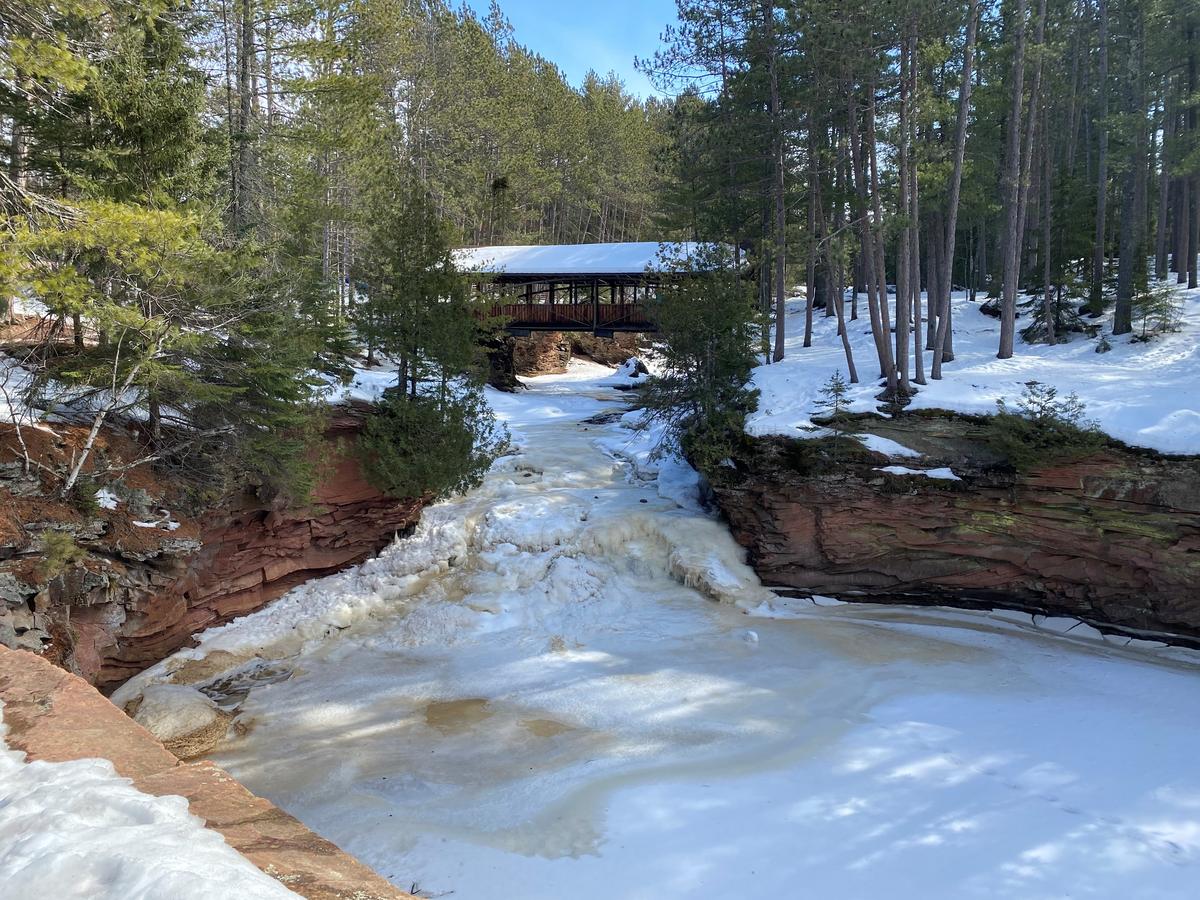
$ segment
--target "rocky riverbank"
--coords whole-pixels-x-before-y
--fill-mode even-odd
[[[117,775],[129,779],[135,789],[147,795],[183,797],[189,811],[257,867],[300,896],[313,900],[403,900],[411,897],[265,799],[256,797],[212,761],[181,762],[150,734],[79,678],[50,665],[45,659],[0,647],[0,706],[5,728],[0,746],[23,752],[27,761],[53,764],[76,760],[108,759]],[[186,851],[169,863],[180,870],[189,864]],[[80,790],[95,790],[94,779],[80,786]],[[62,810],[53,810],[58,826],[62,828]]]
[[[894,418],[862,417],[849,428],[876,436],[857,449],[836,451],[829,441],[748,437],[738,454],[709,474],[715,497],[765,584],[856,600],[1012,608],[1037,613],[1071,615],[1093,623],[1131,631],[1168,633],[1183,641],[1200,642],[1200,458],[1168,457],[1111,443],[1083,458],[1015,470],[986,443],[984,419],[940,413],[921,413]]]
[[[334,572],[367,559],[418,520],[424,500],[387,498],[365,481],[349,448],[363,421],[364,409],[353,405],[338,408],[330,420],[320,454],[330,462],[309,506],[297,507],[265,502],[250,493],[199,515],[184,515],[170,498],[170,486],[131,476],[96,509],[84,512],[45,496],[36,477],[23,476],[19,464],[9,464],[0,476],[8,507],[0,532],[0,644],[33,650],[102,688],[112,687],[187,643],[192,634],[257,609],[306,580]],[[119,454],[122,443],[119,435],[107,436],[110,451]],[[67,448],[46,447],[41,452],[65,452]]]

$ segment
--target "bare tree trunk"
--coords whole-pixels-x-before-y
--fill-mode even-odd
[[[1017,246],[1020,250],[1024,250],[1024,236],[1026,231],[1028,218],[1029,195],[1032,183],[1032,169],[1034,157],[1034,143],[1040,118],[1038,112],[1041,99],[1041,84],[1044,67],[1044,43],[1047,12],[1047,0],[1040,0],[1033,46],[1037,53],[1029,95],[1025,131],[1023,140],[1019,205]],[[1020,262],[1018,262],[1018,279],[1020,272]]]
[[[958,110],[956,123],[953,165],[946,211],[945,249],[940,281],[939,313],[931,372],[931,378],[941,379],[941,363],[947,359],[946,351],[950,330],[951,297],[953,289],[953,261],[956,249],[956,235],[966,138],[967,122],[970,112],[972,76],[979,10],[979,0],[971,0],[969,8],[963,66],[960,81]]]
[[[252,151],[250,139],[252,110],[252,59],[254,55],[254,34],[252,0],[241,0],[240,7],[239,35],[240,39],[237,63],[237,89],[239,102],[238,121],[238,141],[236,158],[237,174],[237,193],[234,204],[236,228],[241,231],[248,229],[250,224],[250,176],[252,165]]]
[[[1001,307],[1001,329],[998,358],[1009,359],[1013,354],[1020,251],[1020,212],[1023,102],[1024,92],[1026,0],[1017,0],[1015,18],[1014,53],[1011,101],[1006,142],[1005,201],[1006,220],[1004,266]]]
[[[769,65],[774,205],[775,289],[775,328],[774,361],[781,361],[785,354],[786,283],[786,225],[783,134],[778,67],[779,54],[776,36],[774,4],[773,0],[766,0],[764,7],[769,43]]]
[[[266,109],[266,126],[269,132],[274,127],[276,118],[275,106],[276,100],[276,85],[274,73],[274,24],[270,15],[267,15],[264,26],[264,48],[263,69]]]
[[[919,184],[916,167],[910,167],[910,187],[909,191],[911,231],[910,262],[911,292],[914,315],[913,342],[915,367],[914,380],[917,385],[926,385],[924,370],[924,355],[922,339],[921,268]],[[915,147],[917,131],[915,123],[910,123],[912,142]],[[915,80],[915,66],[911,71]]]
[[[1193,290],[1198,286],[1197,257],[1200,252],[1200,176],[1193,172],[1188,178],[1190,205],[1188,209],[1188,229],[1186,266],[1188,287]],[[1189,23],[1186,32],[1188,51],[1188,97],[1194,98],[1198,89],[1197,72],[1196,34],[1194,25]],[[1187,117],[1189,136],[1194,145],[1197,133],[1198,122],[1197,107],[1193,99],[1188,108]]]
[[[1177,194],[1177,213],[1175,221],[1175,268],[1178,284],[1186,283],[1189,266],[1187,261],[1190,241],[1191,228],[1190,224],[1191,214],[1191,189],[1190,177],[1183,176],[1178,179]]]
[[[877,246],[881,239],[878,229],[868,213],[869,193],[877,185],[877,169],[871,165],[871,189],[867,185],[868,175],[866,168],[871,152],[870,146],[875,133],[870,117],[874,108],[874,83],[868,86],[872,97],[868,105],[868,123],[866,136],[860,135],[853,95],[850,100],[849,116],[851,149],[859,211],[859,228],[866,285],[866,292],[873,339],[876,347],[881,375],[887,382],[886,397],[894,399],[896,392],[896,373],[884,311],[886,304],[886,286],[883,282],[882,252]],[[876,209],[879,201],[877,193],[875,199]]]
[[[28,138],[26,128],[14,115],[12,122],[9,159],[9,172],[12,183],[18,192],[24,192],[27,188],[27,172]]]
[[[809,110],[809,167],[808,206],[806,219],[809,245],[806,274],[805,328],[803,345],[806,349],[812,345],[813,316],[816,287],[816,267],[820,241],[820,237],[817,232],[817,208],[820,202],[819,175],[816,157],[816,110],[815,105]]]
[[[1057,343],[1056,326],[1057,309],[1051,298],[1052,257],[1051,250],[1052,228],[1053,156],[1049,142],[1043,142],[1042,206],[1041,215],[1042,233],[1041,237],[1043,273],[1043,313],[1047,343]],[[1045,133],[1049,134],[1048,110],[1044,112]]]
[[[876,276],[876,283],[883,352],[882,373],[886,381],[885,399],[891,400],[897,398],[898,388],[897,372],[889,336],[891,329],[888,296],[887,291],[881,184],[880,185],[876,131],[876,85],[873,79],[869,87],[869,97],[866,126],[867,155],[869,163],[870,189],[874,217],[873,221]]]
[[[1016,295],[1019,289],[1021,266],[1021,243],[1025,212],[1023,200],[1028,198],[1025,182],[1028,170],[1026,147],[1032,145],[1033,120],[1028,121],[1022,138],[1022,108],[1025,97],[1025,0],[1018,0],[1016,7],[1016,33],[1014,37],[1013,70],[1013,103],[1009,110],[1008,153],[1006,160],[1006,229],[1004,233],[1004,279],[1001,288],[1000,323],[1000,351],[995,355],[1002,360],[1012,358],[1016,324]],[[1030,95],[1030,104],[1038,102],[1035,90]],[[1045,0],[1042,1],[1043,16],[1039,23],[1044,26]]]
[[[1159,185],[1156,227],[1155,266],[1155,277],[1159,280],[1165,280],[1168,276],[1168,231],[1169,187],[1170,183],[1169,170],[1168,145],[1173,140],[1175,120],[1169,99],[1170,91],[1169,79],[1164,79],[1163,92],[1163,140],[1161,145]]]
[[[1130,155],[1130,165],[1125,175],[1124,202],[1120,236],[1120,254],[1113,331],[1114,336],[1132,332],[1132,304],[1136,274],[1144,263],[1142,239],[1144,235],[1143,220],[1146,169],[1145,160],[1146,147],[1145,114],[1144,58],[1141,15],[1136,7],[1132,12],[1130,67],[1127,84],[1127,108],[1131,119],[1136,122],[1134,142]]]
[[[1103,307],[1103,288],[1106,241],[1107,175],[1109,135],[1107,121],[1109,113],[1108,80],[1108,0],[1098,0],[1099,24],[1099,88],[1100,100],[1097,193],[1096,229],[1091,290],[1089,304],[1093,313],[1099,314]]]
[[[846,324],[845,311],[846,276],[844,256],[839,252],[835,257],[831,254],[832,265],[836,271],[836,290],[833,298],[838,329],[847,363],[850,384],[858,383],[859,379]],[[834,233],[840,236],[845,223],[845,204],[840,202],[835,205],[833,224]],[[847,188],[844,166],[837,164],[835,171],[835,196],[843,197]],[[840,150],[842,145],[842,137],[834,128],[834,150]]]
[[[910,67],[915,68],[916,23],[911,21],[901,42],[899,83],[900,97],[898,141],[899,145],[897,181],[899,211],[907,219],[899,234],[896,261],[896,310],[894,343],[900,393],[907,397],[913,393],[909,375],[910,321],[910,309],[912,298],[910,279],[912,223],[907,220],[910,204],[911,169],[912,165],[910,144],[911,94],[912,83],[909,73]]]
[[[848,335],[844,311],[845,303],[844,290],[839,290],[837,297],[835,298],[838,329],[847,363],[849,380],[853,384],[860,383],[854,359],[852,347]],[[839,273],[842,265],[839,261]],[[839,274],[839,283],[843,279]]]
[[[926,232],[924,243],[924,268],[927,314],[925,344],[925,350],[933,350],[936,343],[938,312],[937,299],[941,293],[938,287],[938,278],[941,268],[937,260],[937,254],[942,244],[941,238],[934,226],[934,217],[927,214],[925,226]],[[918,280],[920,277],[920,271],[918,267]]]

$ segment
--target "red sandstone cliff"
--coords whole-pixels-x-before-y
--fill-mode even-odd
[[[368,558],[417,521],[425,501],[387,499],[365,481],[353,454],[345,450],[361,426],[362,410],[342,408],[331,419],[322,451],[332,461],[309,506],[300,509],[263,504],[250,494],[192,521],[180,517],[181,526],[173,532],[128,527],[116,514],[102,512],[92,521],[71,522],[65,509],[55,530],[69,526],[90,558],[61,576],[43,583],[37,568],[39,523],[28,509],[16,511],[23,527],[0,537],[0,609],[13,639],[0,641],[41,650],[50,658],[101,687],[111,687],[188,643],[192,634],[257,609],[306,580],[335,572]]]
[[[994,464],[987,449],[973,442],[971,423],[946,416],[872,423],[869,429],[926,453],[918,468],[952,465],[962,482],[883,473],[877,467],[903,462],[864,452],[849,460],[814,459],[801,442],[778,438],[751,440],[733,462],[711,474],[713,491],[739,542],[748,548],[751,561],[766,584],[863,600],[1005,607],[1073,616],[1122,627],[1200,637],[1200,462],[1195,458],[1165,458],[1113,446],[1077,462],[1052,465],[1021,475]]]

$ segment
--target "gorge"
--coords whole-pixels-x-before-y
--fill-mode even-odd
[[[1112,642],[1073,621],[1024,615],[885,607],[780,596],[762,588],[723,525],[697,507],[698,485],[680,462],[650,459],[653,434],[630,432],[624,399],[607,370],[576,364],[567,375],[532,379],[528,393],[489,397],[513,432],[517,452],[499,462],[480,490],[427,509],[415,533],[361,567],[309,583],[262,612],[198,635],[198,642],[137,677],[113,696],[123,706],[164,686],[200,692],[239,724],[213,758],[248,786],[399,884],[463,896],[690,896],[699,887],[780,897],[801,881],[820,894],[893,892],[1024,897],[1085,886],[1179,893],[1200,853],[1193,804],[1200,787],[1177,756],[1197,708],[1191,652]]]

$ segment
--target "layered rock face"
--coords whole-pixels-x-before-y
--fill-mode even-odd
[[[975,424],[949,416],[873,422],[869,430],[925,453],[919,463],[866,453],[834,463],[813,459],[801,442],[775,438],[751,440],[733,464],[710,474],[715,496],[764,583],[853,599],[998,607],[1072,616],[1113,626],[1200,638],[1200,459],[1166,458],[1113,446],[1074,462],[1048,465],[1021,475],[1005,468],[974,438]],[[899,462],[921,469],[950,465],[961,481],[882,472],[881,467]]]
[[[618,366],[639,354],[640,335],[632,333],[618,333],[610,337],[601,337],[587,333],[544,332],[531,334],[527,337],[512,337],[507,339],[511,358],[511,368],[517,375],[530,376],[565,373],[572,356],[582,356],[608,366]],[[493,361],[494,386],[504,388],[504,364]]]
[[[562,332],[539,332],[526,337],[511,337],[513,363],[515,371],[518,375],[533,376],[551,374],[560,374],[566,372],[571,356],[571,343]]]
[[[255,610],[308,579],[332,573],[370,557],[418,520],[424,500],[395,500],[382,495],[363,479],[356,457],[345,449],[361,428],[363,410],[342,407],[331,421],[322,452],[331,464],[315,493],[313,505],[301,509],[263,503],[250,494],[193,522],[188,522],[176,533],[195,537],[165,537],[154,546],[130,549],[117,540],[94,544],[80,539],[80,546],[92,555],[81,565],[44,585],[16,582],[15,589],[28,594],[20,608],[28,610],[50,641],[41,651],[49,658],[102,688],[112,687],[187,643],[193,633]]]
[[[604,365],[619,366],[639,354],[640,335],[635,333],[621,332],[609,337],[600,337],[586,333],[571,334],[571,349],[573,354],[586,357]]]

